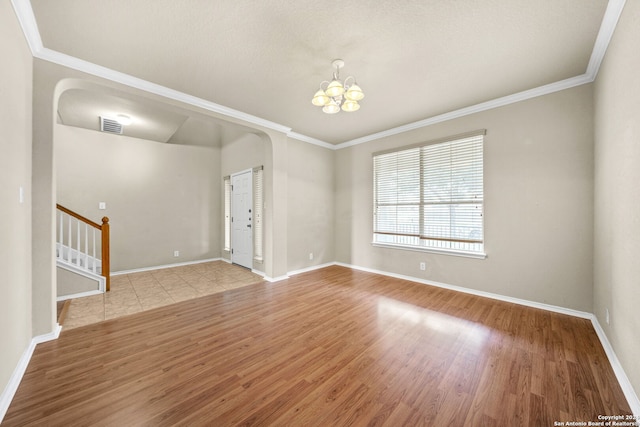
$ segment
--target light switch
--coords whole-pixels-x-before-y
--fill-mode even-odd
[[[101,210],[105,210],[106,208],[106,202],[99,202],[99,209]]]

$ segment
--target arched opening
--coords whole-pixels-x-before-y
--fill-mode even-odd
[[[123,237],[126,242],[114,243],[113,271],[174,263],[176,250],[187,261],[210,258],[223,258],[222,243],[222,187],[223,167],[232,157],[222,153],[248,141],[260,153],[253,158],[265,166],[265,223],[270,226],[273,213],[272,135],[277,133],[226,120],[214,113],[157,96],[110,83],[103,84],[84,79],[63,78],[50,85],[50,108],[38,112],[41,119],[45,114],[53,119],[50,126],[40,126],[39,134],[48,136],[33,143],[41,150],[34,169],[39,165],[36,178],[41,184],[34,191],[34,199],[41,208],[33,220],[38,226],[34,238],[34,273],[42,279],[33,296],[34,304],[43,308],[34,323],[34,329],[49,333],[55,324],[55,301],[57,292],[54,253],[56,227],[54,205],[63,198],[93,216],[99,216],[107,212],[99,211],[100,202],[104,202],[112,219],[113,238]],[[112,135],[100,131],[98,111],[101,107],[109,116],[123,109],[147,126],[146,134],[127,133]],[[264,263],[258,268],[267,276],[273,276],[273,250],[265,248]],[[145,243],[147,250],[140,250],[142,240],[153,233],[155,240]],[[272,230],[265,232],[265,244],[269,244]],[[154,128],[153,120],[165,120]],[[36,259],[47,260],[46,268]],[[187,249],[177,248],[175,244],[184,244]],[[274,135],[285,141],[287,136]],[[105,186],[105,175],[111,179]]]

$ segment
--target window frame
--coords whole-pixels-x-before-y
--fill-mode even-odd
[[[254,168],[252,172],[253,186],[253,213],[252,217],[253,229],[253,260],[262,263],[264,260],[264,171],[263,166],[259,166]]]
[[[372,246],[414,251],[435,253],[482,259],[487,258],[486,249],[485,222],[484,209],[484,146],[486,131],[485,129],[475,131],[388,150],[372,153],[373,198],[372,227]],[[457,142],[479,137],[480,141],[481,194],[480,203],[474,203],[481,206],[480,223],[482,234],[482,240],[475,243],[480,246],[478,250],[456,248],[451,246],[462,246],[460,239],[450,235],[448,238],[427,239],[424,233],[425,224],[424,215],[426,207],[434,205],[425,201],[424,185],[426,179],[423,150],[441,144],[447,144],[451,146]],[[404,203],[387,203],[386,206],[407,206],[417,205],[419,214],[414,213],[412,217],[417,218],[417,224],[415,222],[405,224],[408,228],[417,227],[419,231],[405,234],[397,230],[391,231],[380,230],[378,226],[382,224],[378,217],[380,210],[386,203],[378,201],[384,199],[384,195],[378,191],[378,186],[386,183],[377,179],[376,164],[380,165],[384,160],[380,160],[381,163],[376,163],[376,159],[380,156],[391,154],[401,155],[408,153],[405,161],[416,161],[415,156],[411,151],[416,151],[419,164],[416,178],[416,171],[409,172],[409,184],[419,186],[418,202],[411,195],[394,190],[396,197],[409,197]],[[439,247],[429,246],[421,243],[428,240],[437,240],[448,242],[450,247]],[[385,242],[377,241],[376,237],[384,234],[397,237],[394,242]],[[397,242],[403,236],[418,237],[418,244]],[[450,206],[461,205],[453,200],[444,204]],[[401,178],[396,174],[395,183],[396,187],[400,182]],[[472,240],[462,242],[473,244]],[[411,170],[413,168],[408,164],[407,169]],[[398,222],[390,224],[397,227]],[[476,162],[473,167],[477,167]]]
[[[231,252],[231,181],[230,176],[223,176],[223,199],[224,211],[223,215],[224,225],[224,231],[223,250],[227,252]]]

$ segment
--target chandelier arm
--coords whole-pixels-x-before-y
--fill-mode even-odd
[[[344,81],[343,85],[346,91],[351,85],[348,85],[347,82],[350,79],[354,80],[352,84],[356,84],[356,82],[355,77],[351,76],[348,76]]]
[[[336,80],[340,80],[339,77],[340,68],[342,67],[344,63],[343,64],[342,60],[334,60],[333,64],[335,68],[335,70],[333,74],[333,79]]]

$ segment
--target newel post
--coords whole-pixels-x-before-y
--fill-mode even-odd
[[[106,291],[110,291],[110,256],[109,258],[110,250],[110,241],[109,218],[105,216],[102,219],[102,224],[101,228],[102,234],[102,274],[106,280]]]

